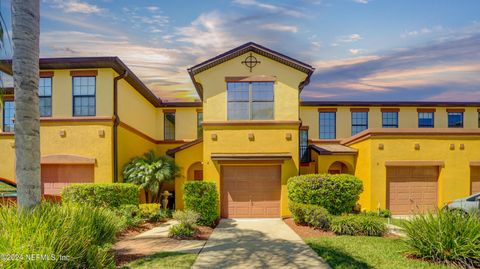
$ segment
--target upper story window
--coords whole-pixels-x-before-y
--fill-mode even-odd
[[[308,149],[308,128],[301,128],[299,132],[299,136],[300,140],[299,139],[300,153],[300,161],[301,163],[305,163],[310,162],[310,155]]]
[[[393,112],[389,111],[387,112],[382,112],[382,127],[385,128],[398,128],[398,112]]]
[[[480,110],[477,114],[478,122],[478,128],[480,128]]]
[[[197,138],[199,138],[203,137],[203,125],[202,127],[203,119],[203,112],[201,111],[197,111]]]
[[[175,140],[175,112],[164,112],[164,140]]]
[[[463,123],[464,119],[463,118],[463,112],[448,112],[448,127],[451,128],[463,128]]]
[[[228,120],[269,120],[274,118],[274,86],[273,82],[227,82],[227,96],[228,102],[227,109],[228,111],[227,116]]]
[[[92,76],[88,77],[84,76],[85,77],[73,77],[73,116],[96,116],[96,77]]]
[[[14,132],[14,106],[14,102],[13,100],[9,101],[4,101],[3,110],[3,131],[6,132]]]
[[[319,112],[319,133],[320,139],[335,139],[336,137],[336,112]]]
[[[366,111],[352,111],[354,112],[351,112],[352,132],[351,132],[353,136],[358,133],[367,129],[368,129],[368,112]]]
[[[39,105],[40,117],[51,117],[52,115],[52,78],[50,77],[43,77],[39,79]]]
[[[434,112],[418,112],[418,127],[421,128],[433,128],[434,126]]]

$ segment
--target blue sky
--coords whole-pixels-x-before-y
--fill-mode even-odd
[[[188,1],[41,0],[41,57],[110,56],[119,56],[161,99],[173,101],[198,99],[186,71],[188,67],[249,41],[253,41],[313,65],[316,69],[310,84],[302,92],[303,100],[442,101],[480,101],[480,1],[472,0],[414,0],[325,0],[273,1],[251,0]],[[1,11],[6,21],[10,22],[9,1],[2,1]]]

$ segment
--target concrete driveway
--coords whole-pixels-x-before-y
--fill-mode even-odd
[[[221,221],[200,253],[193,267],[197,269],[208,268],[320,268],[330,268],[309,246],[305,244],[301,238],[280,219],[226,219]]]

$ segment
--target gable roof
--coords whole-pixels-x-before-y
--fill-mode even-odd
[[[194,78],[195,75],[227,61],[244,54],[248,52],[253,52],[284,64],[307,74],[307,78],[299,86],[300,92],[309,82],[309,80],[315,69],[310,65],[275,51],[262,46],[253,42],[249,42],[242,45],[196,65],[188,69],[187,69],[190,76],[200,98],[203,99],[203,90],[201,85]]]
[[[40,70],[70,69],[104,68],[110,68],[114,70],[119,74],[123,74],[126,72],[125,80],[154,106],[159,107],[163,106],[162,100],[155,95],[118,57],[73,57],[69,58],[39,58],[39,66]],[[9,60],[0,60],[0,71],[4,72],[12,76],[12,60],[8,59]]]

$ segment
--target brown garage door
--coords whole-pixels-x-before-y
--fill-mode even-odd
[[[471,194],[478,193],[480,192],[480,167],[475,166],[471,166]]]
[[[417,212],[424,212],[435,209],[437,206],[437,195],[438,167],[387,167],[387,205],[393,214],[411,214]]]
[[[68,185],[74,183],[94,183],[94,165],[90,164],[42,164],[41,170],[42,186],[42,193],[48,195],[60,195],[63,188]]]
[[[221,215],[225,218],[249,218],[247,217],[257,218],[280,217],[281,176],[280,166],[222,166],[221,191]]]

